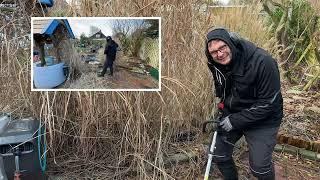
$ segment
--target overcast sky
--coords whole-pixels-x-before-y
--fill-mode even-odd
[[[90,27],[94,26],[101,30],[104,35],[108,36],[112,36],[112,27],[116,24],[120,23],[120,24],[122,28],[127,27],[128,32],[131,33],[136,29],[146,25],[148,24],[144,24],[144,20],[139,18],[134,19],[124,18],[119,18],[115,19],[109,18],[80,18],[82,19],[76,18],[67,18],[75,37],[79,38],[83,33],[87,36],[93,35],[90,31]],[[96,33],[98,31],[96,31],[92,33]],[[118,27],[118,25],[115,26]]]
[[[111,20],[105,19],[107,20],[99,19],[94,19],[96,20],[90,19],[68,19],[68,21],[71,27],[74,34],[77,38],[83,33],[85,33],[87,36],[90,35],[90,26],[94,26],[99,28],[106,36],[110,36],[112,35]]]
[[[224,5],[228,5],[230,0],[217,0]]]

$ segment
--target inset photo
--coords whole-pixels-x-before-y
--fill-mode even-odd
[[[32,63],[31,70],[31,90],[34,91],[160,91],[161,78],[161,21],[160,17],[138,17],[140,18],[112,17],[32,17],[31,22],[32,41],[31,46]]]

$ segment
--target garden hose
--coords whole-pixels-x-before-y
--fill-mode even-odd
[[[46,138],[45,133],[46,129],[44,125],[43,127],[41,124],[41,120],[39,124],[38,135],[38,154],[41,170],[44,172],[46,169],[46,159],[47,161],[46,153],[47,149],[46,144]],[[41,147],[41,141],[43,141],[43,145]],[[44,153],[41,153],[42,152]]]

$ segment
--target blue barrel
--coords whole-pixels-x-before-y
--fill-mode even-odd
[[[66,79],[66,77],[63,70],[64,64],[63,62],[49,66],[45,66],[41,67],[41,64],[39,64],[33,63],[33,79],[35,87],[39,89],[50,89],[58,86],[63,83]]]

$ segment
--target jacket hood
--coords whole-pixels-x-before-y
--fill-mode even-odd
[[[239,43],[237,47],[237,54],[236,58],[233,58],[232,61],[234,61],[233,64],[232,70],[236,75],[240,75],[240,76],[244,74],[245,67],[248,61],[249,61],[256,51],[258,47],[256,45],[249,41],[243,39],[239,39]]]
[[[232,59],[237,56],[236,55],[237,51],[235,43],[233,42],[229,33],[226,29],[222,28],[218,28],[211,31],[207,34],[206,41],[206,47],[205,52],[208,59],[208,62],[212,64],[220,66],[219,65],[219,64],[215,62],[209,52],[208,47],[208,43],[213,40],[221,40],[225,42],[229,47],[231,50],[232,55]]]
[[[219,69],[222,69],[226,66],[215,62],[210,54],[208,50],[208,43],[213,40],[221,40],[225,42],[229,47],[231,51],[232,55],[231,64],[233,70],[240,71],[244,65],[246,63],[245,61],[253,55],[257,48],[254,44],[237,36],[236,34],[228,32],[226,29],[222,28],[218,28],[211,31],[207,34],[206,41],[206,46],[205,53],[207,57],[208,61],[208,65],[212,65]],[[243,74],[243,72],[238,72],[239,74]]]

